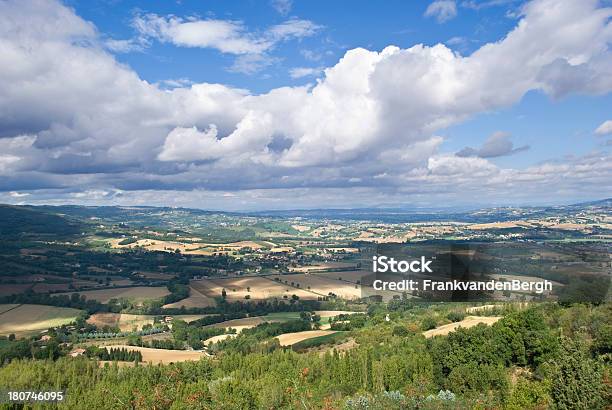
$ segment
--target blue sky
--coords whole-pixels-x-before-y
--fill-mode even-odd
[[[349,1],[124,1],[26,0],[0,4],[0,47],[8,59],[0,73],[0,146],[1,202],[171,205],[223,209],[248,209],[457,204],[461,206],[560,203],[610,197],[612,176],[610,161],[612,104],[611,7],[595,0],[515,0]]]
[[[404,48],[420,43],[431,45],[461,38],[461,44],[451,43],[453,48],[464,53],[469,53],[485,43],[500,40],[516,23],[516,19],[509,17],[520,5],[521,1],[503,1],[500,6],[493,5],[477,10],[459,6],[459,16],[439,25],[435,18],[423,16],[430,3],[423,1],[386,1],[383,6],[373,1],[292,1],[286,14],[278,13],[273,1],[105,1],[68,1],[83,18],[93,22],[104,35],[117,39],[129,39],[136,34],[131,25],[134,15],[148,13],[186,17],[241,21],[250,32],[263,32],[266,28],[292,18],[306,19],[322,26],[316,35],[278,45],[271,55],[282,60],[253,76],[227,71],[235,56],[224,54],[212,49],[187,49],[155,42],[143,52],[119,54],[117,59],[133,67],[143,79],[153,82],[174,78],[188,78],[196,82],[216,82],[246,88],[254,92],[264,92],[276,87],[306,83],[313,78],[292,79],[288,72],[295,67],[322,67],[334,65],[346,50],[358,47],[380,50],[391,44]]]
[[[442,23],[424,14],[430,3],[425,1],[386,1],[383,6],[375,1],[300,1],[282,2],[290,6],[286,14],[279,12],[274,2],[258,1],[95,1],[69,2],[81,16],[95,23],[99,30],[110,38],[128,39],[136,35],[131,23],[136,14],[151,13],[210,19],[225,19],[241,21],[250,31],[257,32],[292,18],[307,19],[323,27],[315,35],[281,44],[270,54],[280,60],[253,74],[229,71],[235,56],[212,49],[182,48],[156,42],[141,52],[117,53],[117,59],[135,69],[142,78],[154,83],[169,79],[188,79],[194,82],[223,83],[261,94],[275,88],[290,85],[302,85],[314,81],[314,77],[291,78],[290,71],[296,67],[318,68],[334,65],[348,49],[359,47],[378,51],[391,44],[405,49],[419,43],[430,45],[443,43],[466,56],[484,44],[502,39],[516,24],[516,14],[525,1],[511,0],[474,2],[480,5],[480,9],[458,2],[456,17]],[[610,116],[612,99],[610,95],[594,97],[568,96],[556,101],[539,92],[531,92],[515,106],[479,116],[442,132],[447,138],[444,148],[458,151],[468,144],[480,145],[492,133],[501,130],[511,133],[517,145],[529,145],[531,149],[520,155],[495,159],[500,165],[520,164],[524,166],[564,155],[585,154],[602,142],[592,136],[593,130]]]

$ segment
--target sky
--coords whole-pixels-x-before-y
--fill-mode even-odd
[[[481,207],[572,203],[612,197],[612,22],[612,2],[605,0],[536,0],[334,1],[262,0],[256,1],[0,0],[0,203],[176,206],[224,210],[384,207]]]

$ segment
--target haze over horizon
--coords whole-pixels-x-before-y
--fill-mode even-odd
[[[253,3],[212,1],[205,4],[189,1],[158,3],[131,1],[107,2],[26,0],[0,3],[0,203],[171,206],[221,210],[245,210],[384,207],[467,208],[513,205],[561,205],[604,199],[612,192],[612,53],[612,8],[597,0],[470,1],[390,2],[380,5],[353,1],[354,17],[342,12],[350,2],[302,2],[286,0]]]
[[[14,203],[0,203],[0,206],[67,207],[91,207],[142,208],[163,208],[193,210],[216,213],[233,213],[249,215],[266,215],[301,212],[305,214],[332,212],[354,211],[370,213],[379,211],[381,215],[396,213],[408,215],[413,214],[432,214],[449,215],[499,209],[540,209],[571,206],[594,203],[611,202],[612,198],[602,198],[577,202],[566,203],[568,202],[532,204],[498,204],[431,206],[414,206],[407,204],[391,206],[387,205],[375,205],[368,207],[314,207],[292,208],[288,205],[281,208],[270,208],[244,209],[229,207],[223,208],[206,208],[195,206],[172,206],[161,204],[155,205],[147,204],[127,205],[119,203],[85,204],[76,202],[42,201]]]

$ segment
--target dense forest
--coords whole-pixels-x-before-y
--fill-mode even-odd
[[[427,339],[420,334],[427,318],[449,315],[450,305],[421,306],[412,302],[388,304],[371,305],[367,313],[354,320],[356,328],[348,332],[356,341],[356,348],[341,352],[331,349],[298,353],[270,342],[269,337],[281,331],[276,323],[256,328],[232,341],[213,358],[162,366],[138,365],[134,367],[100,366],[90,359],[65,357],[12,360],[0,368],[0,388],[66,390],[65,408],[150,409],[295,409],[392,409],[491,408],[524,409],[532,408],[585,409],[605,408],[611,404],[610,376],[612,345],[612,304],[561,306],[557,304],[538,304],[523,310],[509,309],[501,320],[489,327],[482,325]],[[298,328],[303,325],[296,321],[282,325]],[[243,337],[246,345],[231,345]]]

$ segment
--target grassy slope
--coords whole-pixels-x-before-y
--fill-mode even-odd
[[[74,321],[81,311],[77,309],[56,307],[41,305],[32,305],[26,304],[0,314],[0,335],[7,335],[13,333],[19,336],[25,336],[38,333],[49,328],[63,325]],[[5,305],[0,305],[0,311],[4,310]]]

